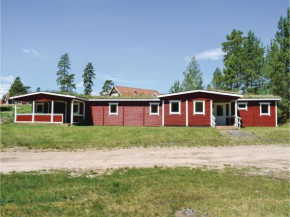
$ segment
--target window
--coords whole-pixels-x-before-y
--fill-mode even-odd
[[[118,115],[118,103],[109,103],[109,115]]]
[[[80,104],[78,103],[74,103],[73,108],[73,113],[76,114],[80,114]]]
[[[180,112],[180,102],[182,101],[178,100],[173,100],[175,101],[169,101],[170,103],[170,115],[173,114],[180,114],[178,115],[182,114]]]
[[[271,116],[270,115],[270,103],[260,103],[260,116],[265,115]]]
[[[44,103],[36,103],[36,106],[35,113],[44,113]]]
[[[150,103],[150,115],[159,115],[159,103]]]
[[[205,101],[194,101],[194,114],[203,114],[204,116],[205,112]]]
[[[238,110],[247,110],[247,103],[238,103]]]

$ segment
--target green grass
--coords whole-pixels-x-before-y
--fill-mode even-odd
[[[121,148],[134,147],[161,146],[167,147],[174,146],[208,146],[229,145],[229,137],[224,137],[216,130],[212,128],[195,128],[173,127],[131,127],[93,126],[75,126],[69,127],[65,126],[45,125],[31,125],[9,124],[2,124],[2,147],[7,147],[20,146],[32,148],[55,148],[59,149],[100,148],[110,148],[123,147]]]
[[[289,135],[289,127],[286,125],[277,128],[257,127],[252,127],[241,129],[253,137],[249,138],[231,138],[224,133],[220,133],[218,130],[208,127],[192,127],[188,128],[182,127],[151,127],[95,126],[73,126],[69,127],[65,126],[49,125],[32,125],[10,124],[1,124],[1,135],[2,147],[6,148],[16,146],[32,148],[50,148],[61,149],[106,148],[119,148],[140,147],[159,146],[163,147],[182,146],[215,146],[238,145],[273,144],[289,144],[290,140]]]
[[[90,177],[85,173],[78,177],[73,177],[66,171],[56,171],[50,174],[32,173],[20,173],[1,175],[1,202],[2,216],[130,216],[174,216],[175,212],[189,206],[204,216],[288,216],[290,211],[288,190],[290,186],[288,180],[278,180],[260,176],[248,176],[239,171],[240,175],[232,171],[180,168],[162,168],[156,167],[145,169],[120,169],[110,173]]]
[[[251,127],[243,128],[242,130],[250,134],[254,134],[257,138],[257,140],[253,142],[261,143],[261,139],[264,144],[273,144],[277,143],[282,144],[289,144],[290,142],[290,131],[289,124],[285,124],[276,128],[270,127]]]

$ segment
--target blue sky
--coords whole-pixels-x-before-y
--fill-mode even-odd
[[[93,90],[96,93],[100,92],[105,79],[111,79],[118,85],[152,89],[156,89],[163,93],[167,93],[174,81],[178,79],[182,80],[182,73],[185,69],[191,56],[196,55],[202,71],[204,80],[204,86],[211,82],[212,75],[216,67],[223,67],[221,47],[221,43],[225,41],[226,36],[234,29],[242,30],[245,34],[251,29],[267,46],[275,35],[280,15],[286,16],[288,1],[284,0],[275,1],[269,0],[245,0],[241,1],[223,0],[216,1],[212,0],[186,0],[180,1],[172,0],[51,0],[2,0],[1,11],[1,51],[2,59],[0,96],[7,91],[14,77],[20,76],[24,84],[31,87],[32,92],[39,86],[43,90],[55,90],[59,88],[56,83],[57,64],[61,55],[68,52],[71,60],[71,73],[75,73],[76,92],[82,93],[83,89],[81,84],[83,71],[88,62],[92,62],[96,73]]]

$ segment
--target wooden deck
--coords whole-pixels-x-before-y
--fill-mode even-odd
[[[216,126],[216,129],[219,130],[238,130],[238,128],[234,126],[230,125],[231,126]]]

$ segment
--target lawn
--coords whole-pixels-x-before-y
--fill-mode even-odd
[[[229,138],[223,136],[216,130],[212,128],[195,128],[173,127],[134,127],[93,126],[74,126],[38,125],[4,124],[2,124],[2,136],[1,138],[3,147],[9,147],[20,146],[32,148],[55,148],[59,149],[102,148],[110,148],[123,147],[121,148],[134,147],[163,146],[165,147],[174,146],[208,146],[229,145]]]
[[[100,175],[95,175],[91,172],[84,173],[79,176],[73,176],[67,171],[55,171],[50,174],[39,173],[17,173],[5,175],[2,174],[1,193],[2,216],[135,216],[174,216],[175,212],[185,207],[191,207],[200,214],[206,216],[289,216],[289,197],[288,192],[290,185],[287,180],[278,180],[256,175],[247,176],[244,172],[232,170],[216,170],[180,168],[162,168],[156,167],[144,169],[121,169]]]

